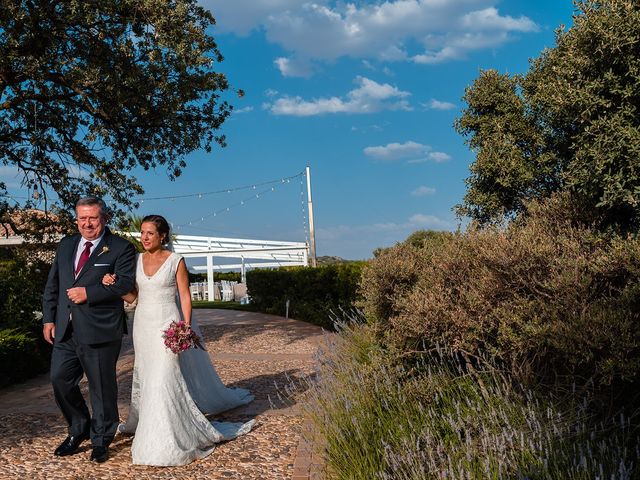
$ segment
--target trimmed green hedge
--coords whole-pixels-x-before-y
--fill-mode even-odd
[[[247,272],[247,288],[252,303],[258,311],[284,316],[286,312],[286,301],[289,300],[289,317],[313,323],[333,330],[332,312],[338,313],[341,308],[350,309],[358,298],[358,287],[364,262],[348,262],[350,263],[335,264],[313,268],[309,267],[285,267],[273,270],[254,270]]]

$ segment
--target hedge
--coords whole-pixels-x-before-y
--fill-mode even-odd
[[[364,262],[351,262],[317,267],[287,267],[271,270],[262,269],[247,272],[247,288],[252,303],[258,311],[284,316],[286,312],[286,303],[289,299],[289,317],[313,323],[329,329],[333,329],[332,315],[343,309],[351,309],[358,298],[358,287]]]
[[[38,313],[41,309],[41,298],[49,266],[39,261],[28,263],[16,252],[10,249],[0,249],[0,387],[23,381],[47,370],[49,365],[50,347],[42,338],[42,326]]]
[[[16,383],[20,382],[47,371],[49,367],[49,357],[48,348],[43,345],[44,341],[36,337],[35,333],[23,331],[16,329],[4,329],[0,331],[0,388]]]

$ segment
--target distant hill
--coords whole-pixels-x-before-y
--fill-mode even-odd
[[[316,260],[318,265],[328,265],[332,264],[349,262],[350,261],[337,256],[318,256]]]

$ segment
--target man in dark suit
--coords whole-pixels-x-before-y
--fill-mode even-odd
[[[82,442],[90,437],[92,445],[91,461],[104,462],[108,457],[108,447],[115,434],[119,420],[117,401],[116,363],[121,347],[122,335],[127,332],[122,296],[133,289],[135,280],[135,249],[132,243],[111,233],[107,227],[108,217],[105,204],[101,199],[89,197],[78,200],[76,207],[78,234],[63,238],[60,243],[45,288],[43,300],[43,336],[53,347],[51,362],[51,378],[56,401],[68,424],[68,436],[53,453],[58,456],[70,455],[76,452]],[[87,376],[92,412],[91,416],[78,385],[83,375]],[[105,273],[116,274],[116,283],[108,286],[101,284]]]

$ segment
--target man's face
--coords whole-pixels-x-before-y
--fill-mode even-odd
[[[101,215],[100,207],[97,205],[81,205],[76,208],[78,230],[83,237],[88,240],[94,240],[100,237],[106,224],[106,218]]]

